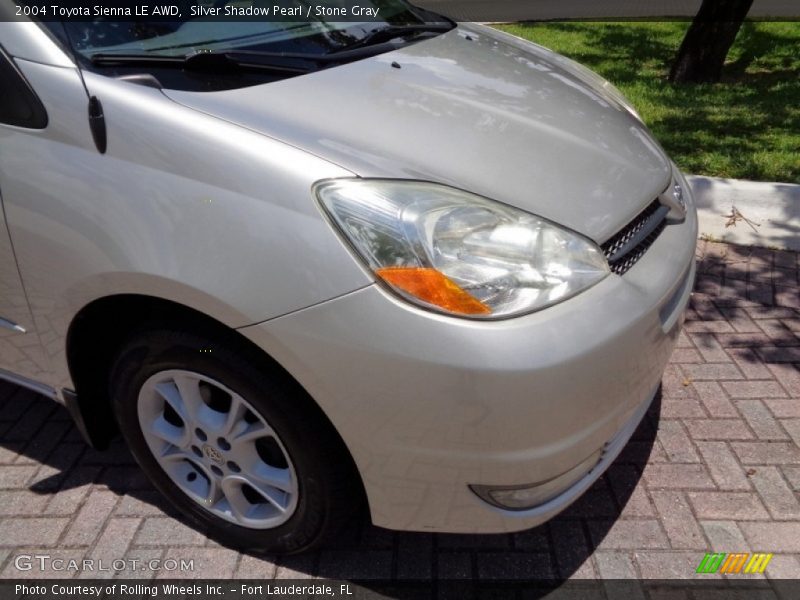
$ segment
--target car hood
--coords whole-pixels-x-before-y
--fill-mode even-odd
[[[174,101],[273,137],[335,163],[362,177],[393,177],[429,180],[447,184],[524,209],[602,242],[628,222],[669,185],[671,162],[643,125],[602,80],[563,57],[503,33],[479,26],[461,26],[448,33],[395,51],[299,77],[253,87],[219,92],[164,91]]]

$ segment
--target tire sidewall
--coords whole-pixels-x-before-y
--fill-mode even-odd
[[[163,333],[146,335],[128,345],[119,356],[111,376],[111,398],[120,429],[134,456],[156,487],[173,505],[192,527],[226,545],[253,551],[295,553],[314,546],[322,534],[329,511],[325,477],[325,457],[319,456],[313,443],[300,427],[309,417],[301,408],[304,399],[282,381],[251,367],[248,363],[226,349],[201,338],[184,334]],[[139,394],[144,382],[156,373],[174,369],[193,371],[217,381],[243,397],[261,415],[277,434],[293,465],[298,484],[298,501],[293,515],[284,523],[272,529],[251,529],[240,526],[214,515],[194,501],[173,482],[154,457],[142,433],[138,415]],[[212,352],[199,352],[210,347]]]

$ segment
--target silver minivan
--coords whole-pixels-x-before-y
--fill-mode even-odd
[[[365,507],[375,525],[401,530],[478,533],[532,528],[563,510],[593,484],[621,451],[655,396],[693,286],[697,220],[689,186],[624,97],[608,82],[565,57],[485,26],[454,23],[398,0],[381,0],[378,18],[367,21],[227,21],[188,16],[174,21],[34,20],[6,15],[0,25],[0,327],[0,376],[63,402],[89,443],[102,448],[119,430],[146,474],[192,526],[228,545],[256,551],[297,552],[321,545],[354,512]]]

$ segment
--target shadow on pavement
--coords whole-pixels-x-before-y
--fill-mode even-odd
[[[264,556],[259,559],[277,563],[285,577],[318,577],[354,581],[361,587],[394,597],[454,593],[460,597],[470,596],[469,590],[492,590],[494,585],[502,586],[511,581],[547,581],[555,585],[573,575],[593,577],[590,556],[616,520],[628,509],[636,511],[638,507],[628,505],[650,455],[658,428],[661,391],[628,445],[609,470],[588,492],[555,520],[526,532],[498,535],[462,535],[395,532],[371,526],[365,514],[346,525],[336,544],[309,554],[279,558]],[[159,508],[172,517],[181,519],[156,493],[119,439],[106,452],[97,452],[84,445],[63,407],[28,391],[9,384],[0,384],[0,456],[5,453],[3,464],[41,465],[25,487],[39,495],[55,497],[86,485],[95,485]]]
[[[539,527],[519,533],[500,535],[455,535],[395,532],[373,527],[364,515],[347,524],[335,545],[313,553],[289,557],[260,556],[255,559],[277,564],[279,576],[293,578],[318,577],[356,582],[361,589],[379,592],[386,597],[507,597],[510,582],[542,582],[555,587],[570,578],[597,578],[591,556],[615,524],[630,518],[654,517],[653,507],[638,483],[648,462],[664,462],[663,450],[655,442],[661,414],[661,390],[628,445],[604,476],[589,491],[559,517]],[[797,255],[701,242],[698,251],[698,276],[685,327],[700,352],[720,351],[721,345],[732,350],[741,366],[762,361],[782,361],[789,347],[800,345],[800,339],[777,319],[798,316]],[[126,504],[134,507],[128,514],[151,516],[154,507],[179,519],[154,490],[120,440],[102,454],[86,447],[70,422],[66,410],[51,401],[9,384],[0,383],[0,460],[1,488],[27,490],[61,503],[76,489],[90,485],[107,489],[129,500]],[[677,393],[692,382],[665,375],[666,396]],[[16,469],[31,471],[18,479],[6,475]],[[757,328],[752,319],[761,319]]]

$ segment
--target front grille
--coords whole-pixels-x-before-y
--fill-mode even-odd
[[[619,275],[623,275],[641,258],[662,232],[666,226],[666,216],[670,209],[656,199],[630,223],[601,246],[612,272]]]

